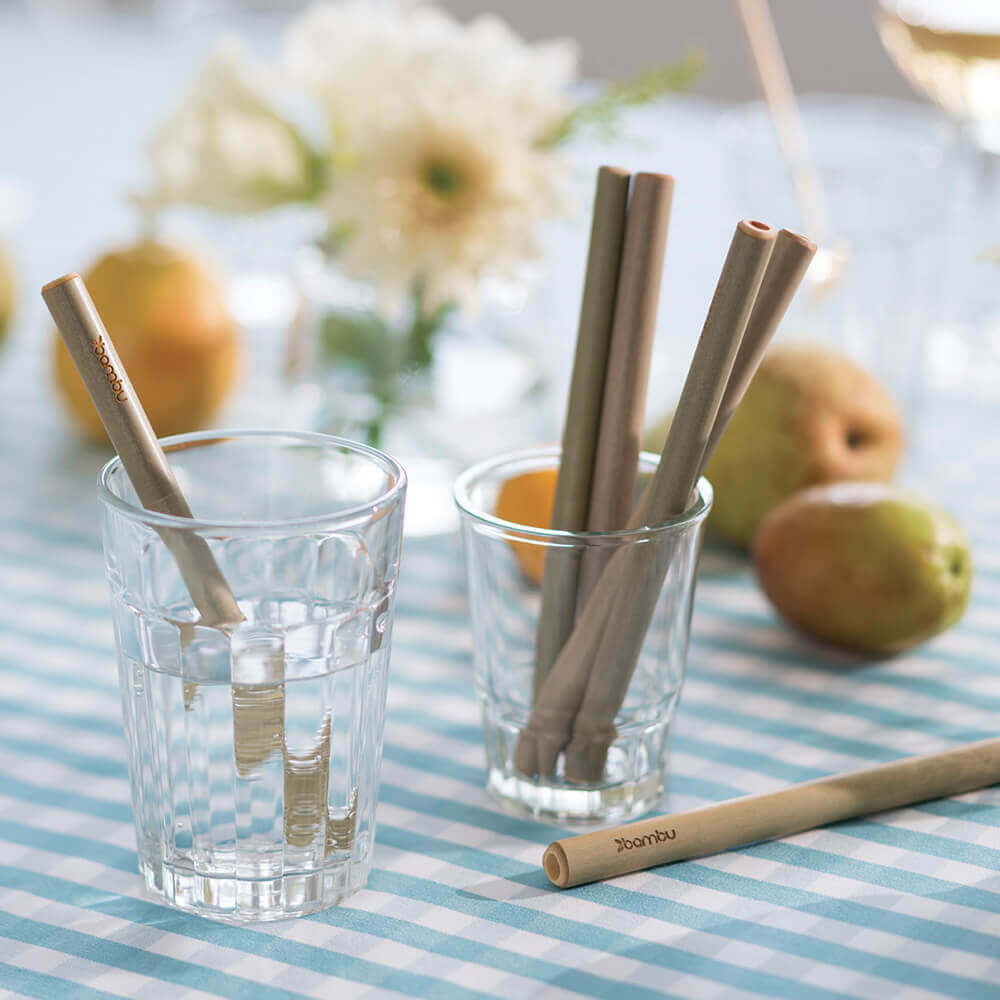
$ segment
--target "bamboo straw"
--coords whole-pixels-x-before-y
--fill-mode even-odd
[[[352,851],[356,828],[358,804],[358,796],[356,788],[352,795],[350,804],[343,816],[336,816],[331,808],[327,808],[326,847],[327,856],[331,855],[338,851]]]
[[[816,168],[809,157],[804,131],[788,69],[769,8],[766,0],[735,0],[760,86],[769,109],[781,149],[787,164],[796,193],[805,228],[823,242],[828,237],[829,221]]]
[[[588,255],[571,384],[562,441],[561,457],[550,527],[574,531],[585,530],[594,471],[594,465],[625,226],[630,174],[621,168],[602,166],[598,172]],[[534,685],[535,695],[571,629],[576,608],[580,553],[571,548],[550,550],[545,561],[536,646]]]
[[[776,231],[762,223],[744,220],[737,226],[716,292],[681,394],[659,464],[645,495],[643,507],[646,523],[655,525],[684,513],[697,482],[706,448],[775,241]],[[592,668],[566,753],[565,774],[570,781],[595,782],[603,775],[607,750],[618,733],[613,722],[626,694],[673,553],[667,545],[638,546],[629,578],[617,593],[595,660],[599,667]]]
[[[588,531],[605,531],[625,528],[635,500],[640,444],[644,427],[646,394],[674,182],[669,175],[642,173],[635,176],[627,217],[624,247],[601,415],[601,419],[587,521]],[[611,547],[586,551],[583,555],[577,601],[582,606],[612,553]]]
[[[329,712],[324,720],[318,741],[313,748],[303,754],[293,754],[285,748],[284,758],[283,813],[285,842],[292,847],[308,848],[322,833],[325,855],[327,834],[320,823],[327,815],[331,720]]]
[[[767,348],[802,280],[816,251],[816,244],[803,236],[782,228],[778,234],[766,269],[727,385],[699,467],[699,478],[739,405],[757,370]]]
[[[555,886],[566,888],[660,865],[732,849],[739,846],[782,837],[858,817],[988,787],[1000,782],[1000,739],[993,738],[937,753],[910,757],[879,766],[802,783],[774,792],[743,797],[679,814],[663,816],[554,842],[543,854],[543,868]]]
[[[655,577],[662,567],[649,555],[656,545],[632,545],[615,552],[577,618],[577,623],[541,689],[528,722],[519,739],[515,754],[515,767],[526,775],[547,775],[553,771],[559,754],[569,741],[574,720],[589,689],[594,662],[600,662],[603,669],[623,673],[626,688],[663,580],[654,586]],[[648,487],[643,505],[646,524],[659,524],[685,508],[707,441],[774,239],[774,231],[764,224],[743,221],[736,228],[657,473]],[[578,773],[582,773],[589,742],[584,725],[577,744]],[[638,624],[638,634],[629,634],[616,613]],[[622,643],[626,647],[620,662],[614,649]],[[612,655],[606,662],[599,652],[611,648]],[[599,719],[606,717],[610,704],[601,709]],[[601,723],[598,734],[603,736],[608,728]],[[590,701],[591,713],[602,707]]]
[[[815,242],[783,228],[778,234],[766,269],[714,424],[700,466],[700,477],[754,377],[765,352],[805,274],[816,248]],[[643,505],[638,504],[627,526],[633,530],[646,523]],[[697,497],[693,492],[690,504]]]
[[[842,240],[835,245],[831,237],[830,220],[817,169],[809,154],[803,126],[790,76],[767,0],[737,0],[737,7],[759,83],[773,123],[782,155],[786,163],[805,228],[824,247],[817,256],[813,285],[816,292],[826,291],[838,281],[847,263],[847,249]]]
[[[142,505],[148,510],[191,519],[191,511],[82,279],[73,272],[44,285],[42,295]],[[156,529],[172,553],[204,626],[234,626],[245,619],[206,541],[197,533],[168,528]],[[234,721],[234,753],[237,772],[244,778],[283,746],[284,722],[284,693],[282,685],[232,685]],[[283,660],[268,664],[271,675],[283,680]],[[194,685],[185,685],[185,703],[188,708],[194,697]]]
[[[44,285],[42,295],[142,505],[149,510],[189,519],[193,516],[124,368],[81,278],[73,272]],[[205,540],[194,533],[164,529],[160,533],[175,558],[193,602],[206,625],[236,624],[244,617]]]

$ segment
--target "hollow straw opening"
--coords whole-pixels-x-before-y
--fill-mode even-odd
[[[545,851],[543,857],[543,868],[548,878],[558,887],[566,887],[569,877],[569,866],[564,850],[558,843],[552,843]]]
[[[681,530],[704,519],[711,507],[713,499],[713,489],[708,479],[702,478],[698,481],[695,502],[679,515],[654,525],[603,531],[572,531],[532,526],[503,519],[484,509],[473,498],[475,487],[479,481],[510,465],[511,471],[557,467],[560,459],[560,448],[538,448],[503,454],[476,464],[465,471],[457,478],[453,492],[454,501],[461,512],[479,523],[504,533],[516,533],[518,537],[561,542],[582,539],[635,540],[653,537],[666,531]],[[659,461],[659,456],[643,451],[638,458],[641,472],[652,474]]]
[[[769,231],[771,227],[767,224],[763,222],[755,220],[748,220],[748,224],[752,227],[762,231]]]
[[[121,459],[117,455],[106,463],[98,474],[98,494],[102,502],[132,520],[153,527],[168,527],[185,531],[224,531],[228,534],[261,530],[327,528],[332,524],[345,528],[369,522],[396,503],[406,488],[407,478],[403,467],[388,455],[366,445],[343,438],[314,432],[218,429],[171,436],[159,440],[167,456],[191,449],[231,441],[278,445],[284,443],[321,452],[344,452],[367,460],[385,476],[386,486],[365,500],[300,517],[259,519],[179,517],[150,510],[123,496],[114,486],[118,475],[126,475]]]

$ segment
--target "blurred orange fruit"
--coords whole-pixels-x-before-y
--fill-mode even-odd
[[[199,258],[187,251],[148,239],[102,256],[83,278],[156,434],[162,437],[203,427],[221,405],[236,380],[240,349],[235,325],[227,309],[222,284]],[[56,383],[80,429],[90,438],[105,439],[103,426],[59,334],[55,334],[54,373]]]
[[[553,468],[534,471],[517,476],[505,482],[500,489],[496,504],[496,517],[517,524],[540,528],[549,528],[551,521],[558,469]],[[542,580],[546,550],[545,545],[526,542],[510,542],[524,574],[537,583]]]

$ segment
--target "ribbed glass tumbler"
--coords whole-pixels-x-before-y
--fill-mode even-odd
[[[371,862],[395,585],[398,571],[406,478],[398,464],[376,450],[324,435],[259,432],[209,432],[166,439],[164,451],[196,518],[181,518],[149,512],[140,505],[119,459],[111,460],[100,475],[104,544],[114,622],[140,870],[149,889],[174,906],[228,922],[281,919],[326,908],[365,885]],[[182,572],[185,556],[196,550],[204,568],[206,546],[239,608],[235,621],[208,623],[189,592],[191,567]]]
[[[455,496],[461,515],[474,652],[475,682],[482,709],[489,793],[511,812],[562,821],[600,822],[629,818],[654,807],[664,793],[670,730],[685,671],[694,586],[704,523],[712,501],[711,486],[703,479],[690,509],[678,518],[651,527],[607,532],[575,532],[544,529],[501,519],[496,513],[499,494],[531,496],[533,474],[553,476],[560,457],[557,448],[508,454],[470,468],[456,481]],[[589,619],[597,637],[568,659],[569,644],[542,683],[536,667],[543,578],[554,571],[572,584],[568,615],[576,615],[573,637]],[[562,668],[585,661],[592,651],[594,660],[571,698],[573,684],[561,684],[561,694],[541,710],[552,690],[550,675],[569,676]],[[588,564],[602,566],[615,586],[598,585],[592,599],[577,598],[577,584]],[[591,724],[607,736],[607,746],[576,742]],[[657,456],[643,454],[640,459],[640,489],[655,469]],[[593,699],[593,692],[617,687],[619,693]],[[543,479],[535,479],[537,497],[545,494]],[[563,730],[550,726],[561,717]],[[619,683],[603,684],[617,674]]]

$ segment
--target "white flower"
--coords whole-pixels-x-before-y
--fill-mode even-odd
[[[266,98],[260,80],[262,74],[251,66],[240,43],[229,39],[218,46],[203,67],[183,103],[154,136],[149,151],[155,179],[154,191],[146,200],[154,203],[183,202],[234,212],[261,211],[284,202],[305,199],[316,193],[316,158],[296,129],[276,112]]]
[[[484,273],[510,273],[520,261],[539,252],[533,235],[539,221],[562,209],[563,160],[540,144],[572,107],[566,88],[575,73],[575,49],[567,42],[528,46],[495,18],[485,16],[465,26],[432,7],[400,8],[352,2],[311,8],[293,25],[286,43],[286,70],[321,99],[331,124],[335,170],[328,193],[321,202],[334,226],[350,234],[339,261],[348,273],[376,279],[383,295],[403,295],[420,286],[427,310],[450,301],[469,302]]]

